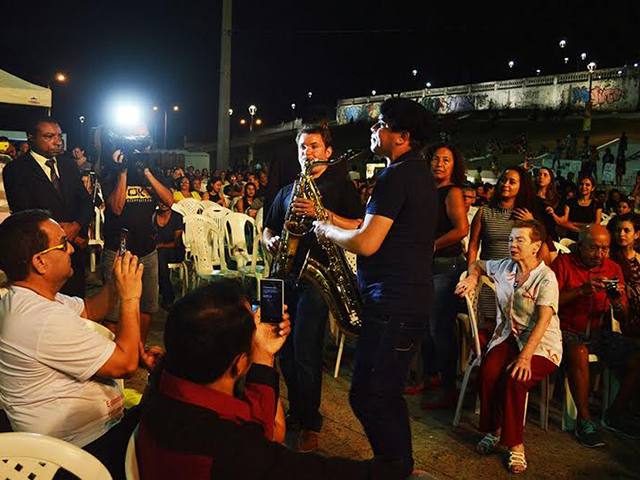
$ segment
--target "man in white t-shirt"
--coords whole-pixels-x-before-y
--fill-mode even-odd
[[[143,267],[129,252],[117,259],[114,268],[114,280],[96,295],[85,300],[60,294],[59,290],[73,273],[70,257],[74,250],[63,229],[44,210],[27,210],[12,215],[0,225],[0,267],[10,280],[9,292],[0,300],[0,398],[13,430],[40,433],[59,438],[84,448],[99,458],[109,468],[123,462],[127,439],[136,422],[124,416],[124,395],[114,380],[133,374],[140,360],[149,367],[156,357],[145,352],[140,339],[140,316],[139,305]],[[119,298],[121,305],[121,321],[113,341],[94,331],[87,322],[102,320]]]

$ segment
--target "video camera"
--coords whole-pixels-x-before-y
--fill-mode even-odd
[[[104,165],[109,169],[120,171],[126,168],[130,170],[143,170],[150,167],[150,156],[148,151],[152,144],[152,139],[146,126],[142,124],[137,126],[117,127],[103,127],[101,134],[101,147],[102,153],[101,157],[105,159]],[[120,150],[124,158],[122,163],[116,162],[112,160],[112,155],[116,150]]]

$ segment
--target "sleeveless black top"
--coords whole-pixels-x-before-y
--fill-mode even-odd
[[[438,189],[438,217],[436,233],[436,239],[453,229],[452,223],[446,212],[446,198],[450,191],[455,186],[451,185],[439,188]],[[457,243],[438,250],[435,252],[434,257],[457,257],[463,253],[462,242]]]

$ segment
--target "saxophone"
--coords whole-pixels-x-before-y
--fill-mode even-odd
[[[340,329],[347,336],[358,336],[362,323],[362,302],[355,275],[346,259],[344,250],[328,240],[317,240],[328,258],[328,266],[313,256],[312,249],[308,252],[297,278],[298,283],[303,277],[318,287]],[[322,196],[311,174],[312,168],[317,165],[332,165],[362,153],[349,150],[335,161],[311,161],[306,164],[293,187],[292,200],[288,208],[279,247],[272,264],[273,275],[283,278],[292,272],[293,260],[297,250],[300,238],[311,231],[313,218],[297,217],[293,212],[291,206],[295,197],[309,198],[314,204],[317,220],[324,221],[329,220],[329,215],[323,205]]]
[[[338,326],[345,335],[352,336],[358,335],[362,326],[363,310],[362,301],[355,274],[346,259],[344,250],[327,239],[318,241],[328,258],[328,265],[325,265],[313,257],[311,249],[307,254],[300,273],[300,278],[305,278],[318,287]],[[329,215],[323,205],[321,193],[309,174],[308,191],[308,197],[314,204],[317,220],[324,221],[329,220]],[[352,155],[349,150],[346,155]],[[344,160],[342,156],[337,161]]]

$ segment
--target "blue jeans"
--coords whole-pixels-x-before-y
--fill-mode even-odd
[[[425,373],[437,370],[441,375],[441,384],[444,389],[453,389],[455,385],[458,353],[458,347],[455,335],[455,322],[460,300],[454,293],[455,288],[462,272],[466,269],[466,262],[462,257],[453,263],[437,264],[433,265],[434,305],[429,316],[429,331],[425,334],[432,338],[425,338],[422,347],[422,354]],[[429,355],[428,347],[435,349],[435,355]],[[435,365],[428,365],[428,360],[435,361]]]
[[[369,440],[377,460],[394,464],[408,476],[413,470],[411,435],[407,405],[403,395],[404,384],[412,356],[423,336],[425,324],[416,321],[415,317],[395,317],[375,314],[369,310],[365,312],[362,331],[356,346],[354,368],[350,393],[350,403],[354,412],[362,424]]]
[[[322,373],[324,338],[328,316],[328,308],[318,289],[306,280],[302,280],[296,289],[290,282],[285,282],[285,303],[288,305],[292,330],[280,352],[280,366],[288,390],[289,406],[289,416],[294,420],[299,421],[302,428],[319,432],[322,426],[322,417],[319,411],[321,401]]]

